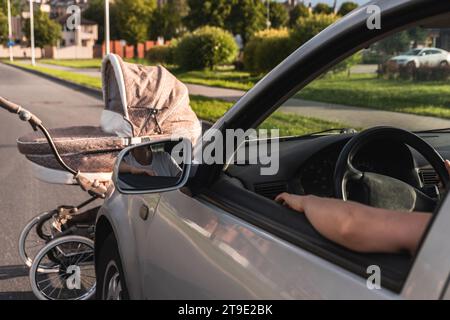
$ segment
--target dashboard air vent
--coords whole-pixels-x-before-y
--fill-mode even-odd
[[[428,168],[426,169],[419,169],[419,175],[421,180],[425,187],[426,186],[435,186],[439,184],[439,179],[434,169]]]
[[[277,181],[275,182],[271,182],[255,184],[254,186],[255,190],[256,193],[268,198],[273,199],[279,194],[285,192],[287,192],[287,183],[284,181]]]

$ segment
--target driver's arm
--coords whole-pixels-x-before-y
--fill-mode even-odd
[[[414,255],[423,233],[431,217],[429,213],[403,212],[374,208],[357,203],[344,201],[335,199],[321,198],[314,196],[301,196],[284,193],[277,197],[277,202],[282,202],[296,211],[303,212],[317,231],[330,240],[352,250],[362,252],[398,252],[405,249]]]
[[[284,193],[277,196],[276,201],[283,203],[296,211],[303,212],[317,231],[330,240],[350,249],[361,252],[398,252],[406,249],[413,255],[417,249],[423,234],[431,218],[431,214],[416,212],[404,212],[375,208],[353,202],[345,202],[341,200],[321,198],[314,196],[301,196]],[[446,160],[445,165],[450,176],[450,161]]]

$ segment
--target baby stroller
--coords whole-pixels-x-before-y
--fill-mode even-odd
[[[96,282],[95,278],[94,255],[95,220],[100,207],[88,208],[98,199],[104,199],[113,188],[110,181],[116,156],[124,147],[156,139],[187,137],[194,143],[201,136],[201,124],[189,105],[188,89],[162,66],[150,67],[123,62],[119,56],[111,54],[105,57],[102,67],[103,94],[105,107],[102,113],[99,127],[72,127],[56,129],[47,129],[39,118],[24,108],[0,97],[0,107],[19,115],[20,119],[30,123],[35,132],[19,138],[17,142],[19,150],[31,163],[34,175],[39,179],[49,183],[79,185],[89,196],[87,200],[78,205],[62,205],[55,209],[39,214],[27,224],[20,235],[19,244],[19,253],[22,260],[30,269],[30,281],[33,292],[40,299],[50,300],[69,299],[90,299],[95,293]]]

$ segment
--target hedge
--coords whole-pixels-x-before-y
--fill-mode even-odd
[[[217,65],[228,64],[232,63],[236,59],[238,52],[238,47],[231,33],[217,27],[212,27],[206,26],[198,29],[191,33],[189,33],[180,38],[174,52],[175,63],[185,70],[195,70],[208,68],[212,68]]]
[[[244,67],[248,70],[254,73],[264,73],[269,71],[272,69],[287,57],[294,49],[294,48],[287,29],[270,29],[268,30],[262,31],[255,34],[246,45],[244,51]]]

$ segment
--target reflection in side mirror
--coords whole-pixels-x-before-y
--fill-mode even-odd
[[[178,189],[185,185],[189,176],[191,166],[192,150],[192,146],[190,141],[186,139],[169,140],[146,143],[130,147],[122,151],[117,160],[113,179],[116,187],[120,192],[125,194],[154,193],[168,191]]]

